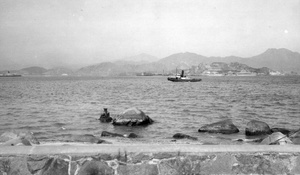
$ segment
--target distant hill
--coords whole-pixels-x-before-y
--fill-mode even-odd
[[[286,49],[268,49],[267,51],[257,56],[248,58],[243,58],[234,56],[222,57],[208,57],[189,52],[183,53],[177,53],[161,59],[155,62],[147,63],[142,63],[138,64],[128,61],[121,61],[113,63],[102,63],[95,65],[88,66],[80,69],[80,70],[76,72],[80,75],[95,75],[99,76],[120,75],[134,75],[134,73],[146,72],[157,73],[166,73],[173,72],[177,69],[183,69],[188,70],[196,67],[200,68],[202,63],[209,64],[216,62],[231,63],[236,63],[243,64],[252,68],[255,73],[260,71],[253,69],[259,69],[264,68],[262,72],[268,72],[268,69],[279,71],[292,72],[290,71],[300,72],[300,53],[290,51]]]
[[[46,71],[47,73],[47,69],[40,67],[34,66],[32,67],[24,68],[18,71],[18,73],[19,73],[23,75],[43,75]]]
[[[62,67],[56,67],[58,68],[49,69],[45,72],[42,74],[47,75],[55,76],[66,75],[72,75],[75,73],[70,69]]]
[[[160,74],[167,74],[178,69],[190,70],[196,72],[202,69],[205,64],[220,63],[221,69],[232,69],[232,67],[236,62],[236,66],[244,67],[245,70],[253,72],[267,72],[271,70],[286,72],[292,72],[292,71],[300,73],[300,54],[296,52],[293,52],[287,49],[268,49],[263,53],[253,57],[245,58],[233,56],[223,57],[208,57],[193,53],[188,52],[182,53],[177,53],[158,60],[158,58],[147,54],[142,54],[131,57],[128,57],[122,60],[118,60],[114,62],[103,62],[101,63],[83,67],[75,71],[69,69],[63,68],[46,69],[41,67],[29,67],[16,71],[12,71],[24,75],[60,75],[65,74],[72,75],[95,76],[110,76],[131,75],[135,75],[138,73],[146,72]]]
[[[130,57],[126,57],[126,58],[119,60],[118,60],[113,63],[120,65],[132,64],[133,65],[140,65],[150,63],[158,60],[160,59],[156,57],[148,54],[143,53],[135,56]]]
[[[188,69],[186,73],[192,75],[201,75],[206,73],[204,72],[211,74],[211,72],[215,72],[216,73],[225,75],[229,73],[233,74],[243,72],[253,73],[263,75],[268,75],[271,73],[269,72],[274,72],[274,71],[266,67],[259,68],[255,68],[248,66],[248,65],[236,62],[227,63],[223,62],[214,62],[210,64],[206,64],[202,63],[197,66],[193,66],[192,68]]]
[[[163,64],[167,70],[185,68],[197,65],[201,63],[205,63],[210,64],[214,62],[223,62],[227,63],[236,62],[242,63],[255,68],[267,67],[274,70],[289,72],[294,71],[300,73],[300,54],[296,52],[293,52],[287,49],[269,49],[261,54],[253,57],[245,58],[233,56],[223,57],[207,57],[193,53],[185,52],[187,53],[180,53],[171,55],[158,61],[158,63]]]
[[[131,64],[125,65],[119,65],[114,63],[108,62],[104,62],[102,63],[85,67],[82,68],[77,71],[76,72],[77,75],[90,76],[112,76],[129,75],[135,75],[136,69],[135,70],[136,65],[129,65]]]
[[[254,67],[268,67],[275,70],[282,71],[287,71],[292,72],[290,71],[300,72],[300,54],[296,52],[293,52],[287,49],[268,49],[263,53],[259,55],[241,60],[240,62],[248,65]]]
[[[193,53],[185,52],[187,53],[179,53],[171,55],[156,62],[159,64],[165,65],[164,66],[166,71],[168,71],[176,69],[186,69],[191,67],[192,66],[198,65],[203,62],[207,62],[207,57],[206,57]]]

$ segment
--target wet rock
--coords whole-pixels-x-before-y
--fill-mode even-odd
[[[300,145],[300,131],[296,131],[296,132],[290,135],[290,137],[293,143],[299,145]]]
[[[197,140],[197,138],[195,137],[190,136],[185,134],[179,133],[175,133],[177,134],[173,135],[173,138],[178,139],[186,139]]]
[[[29,141],[30,143],[35,144],[40,144],[40,143],[36,137],[34,136],[32,132],[26,131],[28,132],[23,132],[19,133],[19,137],[23,138]]]
[[[0,137],[0,142],[4,142],[9,141],[9,140],[18,138],[18,135],[16,133],[12,132],[4,132]]]
[[[112,133],[107,131],[103,131],[101,134],[102,137],[124,137],[124,135],[116,133]]]
[[[0,145],[1,146],[31,146],[31,144],[27,139],[21,138],[17,137],[19,138],[12,139],[5,142],[1,144]]]
[[[113,119],[113,125],[134,126],[145,125],[152,124],[153,122],[153,120],[142,111],[137,108],[134,107],[126,110],[121,114],[117,116],[117,117]]]
[[[251,120],[249,123],[248,121],[245,131],[246,136],[253,136],[266,135],[271,134],[271,130],[269,126],[269,125],[264,122],[255,120]]]
[[[261,144],[266,145],[279,145],[292,144],[292,141],[285,135],[280,132],[276,132],[274,133],[273,133],[264,139],[261,143]]]
[[[34,136],[32,132],[27,131],[23,131],[17,132],[13,131],[15,132],[7,132],[3,133],[0,137],[0,142],[5,142],[2,144],[14,146],[17,145],[26,145],[39,144],[39,142],[35,136]]]
[[[289,135],[289,134],[291,131],[287,129],[283,128],[271,128],[271,132],[273,133],[278,132],[280,132],[285,135]]]
[[[214,123],[207,125],[201,127],[198,131],[198,132],[202,132],[217,133],[227,134],[238,133],[239,131],[239,130],[232,122],[232,120],[228,119],[229,120],[225,120]]]
[[[127,135],[125,135],[125,137],[130,138],[136,138],[140,137],[136,134],[134,133],[130,133]]]

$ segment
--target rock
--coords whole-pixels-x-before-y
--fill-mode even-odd
[[[239,139],[232,139],[232,141],[243,142],[256,142],[260,143],[263,139],[263,138],[247,139],[241,138],[237,138]]]
[[[294,133],[290,135],[290,137],[293,143],[299,145],[300,145],[300,131],[299,130]]]
[[[121,114],[117,116],[117,117],[113,119],[113,125],[117,125],[132,126],[145,125],[152,124],[153,122],[153,120],[142,111],[137,108],[134,107],[126,110]]]
[[[23,132],[19,133],[19,137],[21,137],[29,141],[30,143],[35,144],[40,144],[40,143],[36,137],[34,136],[32,132],[26,131],[28,132]]]
[[[18,135],[16,133],[12,132],[4,132],[0,137],[0,142],[4,142],[9,141],[9,140],[18,138]]]
[[[263,140],[262,140],[261,144],[266,145],[279,145],[292,144],[292,141],[285,135],[280,132],[274,132]]]
[[[20,137],[13,139],[7,141],[2,144],[0,144],[2,146],[31,146],[31,144],[27,139],[19,138]]]
[[[91,134],[75,135],[70,134],[66,134],[62,136],[60,136],[60,140],[61,139],[65,141],[72,142],[85,142],[98,144],[103,143],[111,143],[109,142],[108,142],[97,137]]]
[[[131,138],[138,138],[139,136],[138,135],[134,133],[131,133],[127,135],[124,137]]]
[[[11,158],[5,159],[4,158],[4,162],[1,161],[2,158],[0,158],[0,175],[32,175],[29,171],[27,167],[26,158],[26,157],[19,155],[15,157],[13,156],[9,157]],[[2,164],[3,162],[5,164]]]
[[[65,161],[59,158],[50,158],[45,165],[40,171],[39,174],[48,175],[67,175],[68,173],[68,169],[69,165],[68,162]]]
[[[114,174],[114,170],[110,167],[104,162],[102,162],[91,160],[93,161],[86,161],[79,170],[77,174],[80,175],[101,175],[103,174],[108,175],[112,175]]]
[[[251,120],[249,123],[248,121],[245,132],[246,136],[253,136],[266,135],[271,134],[271,130],[269,126],[269,125],[264,122],[255,120]]]
[[[239,131],[239,130],[232,122],[232,120],[228,119],[229,120],[225,120],[214,123],[207,125],[201,127],[198,131],[198,132],[202,132],[217,133],[227,134],[238,133]]]
[[[105,116],[101,115],[99,119],[101,121],[99,122],[106,123],[110,123],[113,119],[110,117]]]
[[[273,133],[278,132],[280,132],[285,135],[289,135],[289,134],[291,131],[287,129],[283,128],[271,128],[271,132]]]
[[[33,144],[39,144],[39,142],[33,134],[34,133],[28,132],[30,131],[26,131],[24,132],[18,132],[20,133],[12,132],[7,132],[3,133],[0,137],[0,142],[4,142],[5,143],[1,144],[2,146],[6,145],[6,146],[10,145],[8,146],[24,145],[29,146]]]
[[[107,131],[103,131],[101,134],[102,137],[124,137],[124,135],[116,133],[112,133]]]
[[[179,133],[175,133],[177,134],[173,135],[173,138],[178,139],[186,139],[197,140],[197,138],[195,137],[190,136],[185,134]]]

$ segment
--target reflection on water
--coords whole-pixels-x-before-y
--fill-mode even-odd
[[[54,141],[67,139],[64,135],[73,134],[89,134],[100,135],[103,130],[121,133],[135,132],[147,139],[168,139],[178,132],[186,133],[199,138],[203,143],[207,138],[215,137],[221,141],[218,135],[213,135],[196,132],[202,125],[229,118],[233,120],[234,124],[242,131],[238,134],[229,137],[242,137],[245,126],[249,120],[254,119],[266,122],[272,127],[283,127],[293,129],[299,128],[300,120],[300,77],[203,77],[203,82],[189,83],[176,83],[167,81],[165,77],[115,77],[111,78],[79,77],[23,77],[0,79],[0,134],[10,129],[25,129],[35,132],[38,138],[44,141]],[[134,106],[138,107],[155,120],[155,124],[145,127],[115,127],[110,124],[101,124],[97,119],[105,106],[113,116],[120,113],[126,109]]]

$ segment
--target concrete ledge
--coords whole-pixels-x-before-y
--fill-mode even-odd
[[[300,145],[201,145],[173,144],[119,144],[115,144],[111,145],[110,144],[106,145],[100,145],[64,146],[14,146],[16,147],[8,146],[4,146],[0,147],[0,155],[30,155],[34,154],[39,155],[47,154],[45,155],[54,154],[71,154],[76,155],[83,154],[83,155],[99,153],[112,153],[120,151],[135,152],[145,152],[149,153],[158,152],[173,152],[194,153],[198,152],[205,153],[237,153],[235,152],[244,153],[266,152],[289,153],[296,153],[300,152]]]
[[[197,174],[300,174],[300,145],[219,145],[155,144],[109,144],[107,145],[79,145],[51,146],[47,145],[37,146],[7,146],[0,147],[0,175],[14,174],[19,175],[42,175],[46,174],[65,175],[80,175],[117,174],[122,175],[126,174],[131,175],[179,175],[186,174],[190,175]]]

